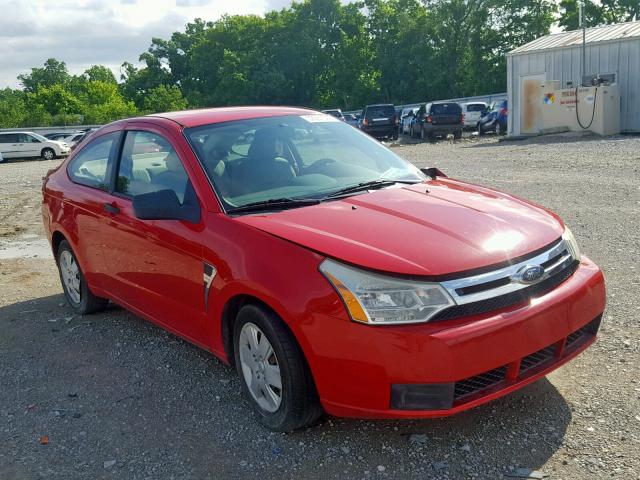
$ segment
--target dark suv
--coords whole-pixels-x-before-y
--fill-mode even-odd
[[[364,108],[361,117],[360,126],[361,130],[376,138],[390,137],[394,140],[398,140],[398,117],[394,105],[390,104],[379,104],[377,105],[369,105]]]
[[[416,119],[412,131],[414,136],[419,136],[424,140],[434,141],[436,137],[440,136],[445,137],[449,134],[453,134],[455,139],[461,139],[464,123],[464,118],[460,104],[453,102],[435,102],[422,105],[416,114]]]

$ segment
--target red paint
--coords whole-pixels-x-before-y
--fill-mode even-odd
[[[373,327],[352,322],[334,289],[317,269],[325,257],[330,256],[361,267],[401,275],[436,276],[498,264],[539,249],[559,238],[564,230],[561,219],[544,208],[506,194],[445,178],[423,184],[386,189],[312,206],[275,213],[232,217],[222,213],[215,195],[183,135],[183,127],[255,117],[311,113],[295,108],[249,107],[172,113],[116,122],[97,131],[57,169],[49,173],[44,184],[43,220],[50,239],[57,232],[70,242],[92,290],[208,350],[227,362],[221,323],[224,307],[236,295],[251,295],[271,307],[290,328],[308,360],[325,410],[334,415],[377,418],[445,416],[490,400],[533,381],[576,355],[576,350],[538,374],[444,412],[389,410],[390,384],[454,382],[518,360],[524,356],[564,339],[601,313],[606,302],[602,272],[586,257],[570,279],[534,302],[475,317],[416,325]],[[178,152],[193,184],[203,212],[199,224],[174,221],[143,221],[135,218],[129,199],[76,184],[67,177],[66,166],[93,139],[106,133],[125,129],[149,130],[165,137]],[[202,279],[202,261],[216,266],[218,271],[205,309]],[[118,207],[121,213],[113,215],[102,209],[106,202]]]

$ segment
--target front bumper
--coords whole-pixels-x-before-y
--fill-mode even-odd
[[[605,304],[604,278],[598,267],[584,256],[579,267],[572,276],[553,290],[525,304],[473,317],[409,326],[368,326],[329,316],[318,318],[303,327],[304,335],[314,339],[312,354],[307,356],[325,410],[335,416],[366,418],[418,418],[448,416],[489,401],[529,384],[570,360],[593,343]],[[445,409],[407,409],[397,404],[397,385],[426,385],[451,385],[452,397]]]

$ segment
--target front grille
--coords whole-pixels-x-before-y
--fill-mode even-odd
[[[513,306],[543,295],[552,290],[569,278],[577,269],[579,265],[579,261],[575,260],[566,267],[554,275],[546,279],[541,282],[519,290],[506,294],[475,302],[454,306],[442,311],[433,317],[430,321],[439,321],[477,315]]]
[[[498,384],[504,380],[507,372],[507,367],[504,366],[455,383],[454,392],[454,402],[469,395],[485,390]]]
[[[537,368],[550,365],[562,358],[558,348],[561,340],[520,359],[520,365],[516,377],[507,379],[507,373],[509,365],[504,366],[455,382],[453,401],[455,406],[466,402],[477,396],[497,387],[503,388],[511,383],[522,380],[535,374]],[[570,353],[586,341],[596,335],[601,321],[601,316],[598,316],[588,324],[568,335],[565,341],[565,347],[563,355]],[[515,370],[517,367],[516,360],[511,365]]]

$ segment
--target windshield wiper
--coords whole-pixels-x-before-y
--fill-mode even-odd
[[[241,213],[265,211],[283,209],[296,208],[306,206],[319,204],[320,200],[316,199],[294,198],[288,198],[278,198],[255,202],[232,208],[227,211],[227,213]]]
[[[323,198],[323,200],[337,197],[366,190],[382,188],[393,185],[397,183],[406,184],[411,184],[420,183],[420,181],[398,180],[382,179],[375,180],[364,182],[354,185],[348,186],[334,192]]]

